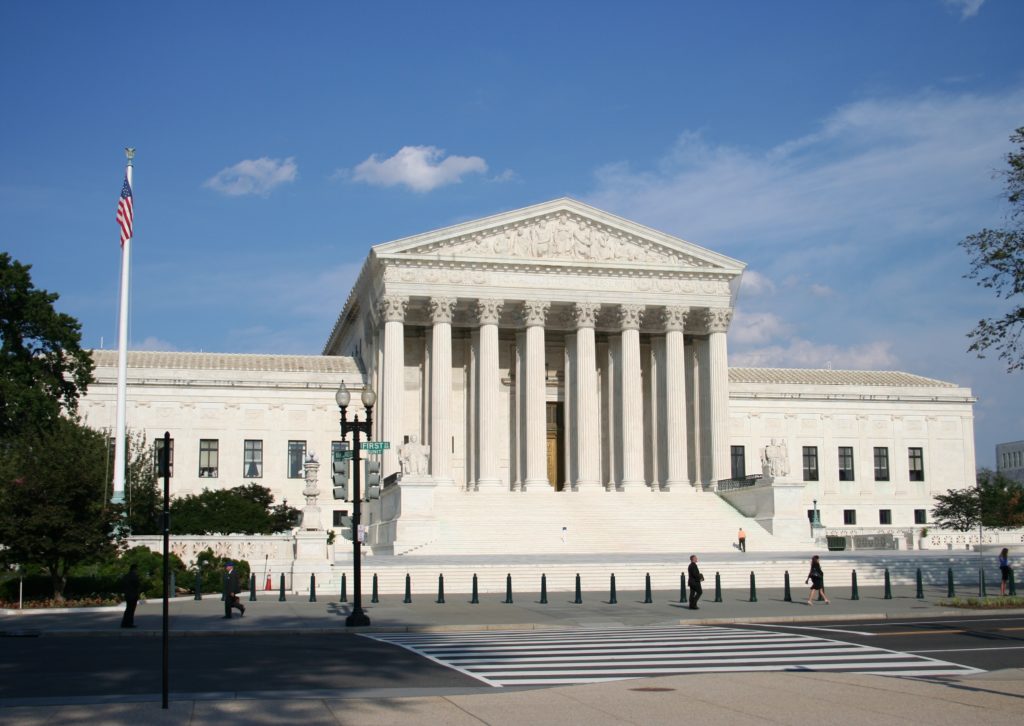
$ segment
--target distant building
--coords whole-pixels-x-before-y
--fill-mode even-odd
[[[1019,441],[996,444],[996,469],[999,474],[1024,484],[1024,440]]]

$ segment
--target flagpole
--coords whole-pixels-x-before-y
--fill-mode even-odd
[[[118,366],[115,455],[112,503],[119,504],[124,502],[126,458],[126,399],[127,365],[128,313],[130,258],[132,237],[128,236],[122,243],[118,344]],[[127,160],[125,173],[128,186],[132,187],[134,148],[129,147],[124,150]]]

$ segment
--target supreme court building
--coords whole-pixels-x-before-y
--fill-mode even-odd
[[[255,481],[298,503],[305,454],[340,450],[334,391],[342,381],[357,393],[366,385],[376,391],[375,438],[392,444],[382,457],[383,475],[400,474],[370,506],[367,543],[380,554],[566,551],[673,551],[695,545],[726,548],[742,525],[764,549],[804,548],[811,542],[810,511],[818,510],[824,527],[907,533],[926,524],[935,494],[974,483],[973,398],[967,388],[902,372],[729,368],[728,335],[744,263],[570,199],[560,199],[372,247],[320,356],[264,356],[196,353],[132,353],[129,357],[129,426],[156,439],[167,427],[174,440],[174,486],[177,493]],[[96,350],[98,383],[91,387],[81,409],[92,426],[112,427],[116,353]],[[345,502],[331,502],[328,468],[321,474],[320,526],[333,527]]]

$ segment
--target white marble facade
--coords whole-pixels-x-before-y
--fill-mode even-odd
[[[745,474],[760,473],[760,452],[773,438],[786,443],[790,480],[804,485],[798,496],[807,507],[816,499],[827,524],[843,525],[849,509],[859,510],[857,525],[879,524],[880,510],[890,510],[893,525],[912,525],[936,494],[974,481],[972,393],[952,384],[901,373],[729,368],[727,337],[743,263],[566,198],[373,247],[320,356],[241,356],[192,353],[132,353],[129,359],[129,426],[155,438],[169,429],[175,439],[175,492],[244,483],[243,441],[260,440],[265,454],[263,484],[298,504],[303,481],[286,475],[288,442],[298,440],[325,456],[338,436],[333,391],[342,380],[352,389],[368,384],[378,392],[374,437],[393,443],[383,460],[384,475],[399,472],[398,446],[416,437],[428,454],[417,469],[416,486],[428,484],[439,497],[417,490],[416,501],[441,501],[446,491],[468,497],[551,497],[571,507],[594,496],[655,499],[682,512],[720,480],[731,479],[738,451],[745,459]],[[111,428],[116,354],[97,351],[98,379],[81,406],[88,423]],[[197,475],[199,439],[219,440],[222,474],[216,479]],[[410,510],[407,504],[385,505],[376,518],[418,518],[422,530],[431,513]],[[854,479],[842,479],[836,459],[840,447],[853,453]],[[881,448],[890,459],[890,478],[877,481],[872,467]],[[815,448],[820,471],[810,480],[804,472],[805,447]],[[377,541],[386,553],[394,529]],[[326,502],[323,526],[331,526],[332,508]],[[911,449],[923,452],[920,472],[912,456]]]

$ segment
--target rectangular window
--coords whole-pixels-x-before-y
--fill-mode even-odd
[[[890,509],[880,509],[879,512],[879,525],[892,525],[892,514]]]
[[[161,465],[162,460],[161,457],[165,441],[162,437],[154,440],[154,469],[158,477],[162,478],[165,475]],[[169,440],[169,448],[167,460],[168,468],[167,476],[173,477],[174,449],[174,441],[173,438]]]
[[[909,477],[910,481],[924,481],[923,448],[919,447],[911,447],[908,449],[909,457]]]
[[[304,462],[306,447],[306,441],[302,440],[289,440],[288,445],[288,478],[304,478]]]
[[[844,512],[844,525],[856,525],[856,510],[850,509],[846,509]]]
[[[342,517],[347,516],[348,514],[348,510],[333,510],[332,527],[343,527]]]
[[[927,509],[914,509],[914,524],[927,524]]]
[[[874,471],[875,481],[889,481],[889,460],[887,447],[874,447]]]
[[[263,440],[244,440],[243,468],[243,477],[252,479],[257,478],[262,478],[263,474]]]
[[[839,481],[854,481],[854,464],[853,447],[838,447]]]
[[[218,475],[219,453],[219,440],[213,439],[200,439],[199,466],[199,478],[216,478]]]
[[[819,481],[818,460],[818,452],[816,446],[803,446],[803,481]]]
[[[733,480],[740,480],[744,479],[746,475],[745,468],[745,455],[744,446],[731,446],[731,475]]]

